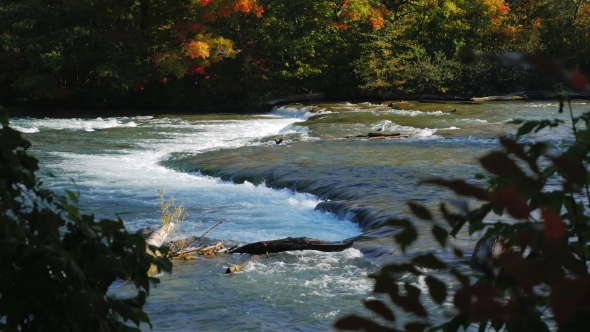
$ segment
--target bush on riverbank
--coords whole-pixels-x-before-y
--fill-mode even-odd
[[[485,231],[484,237],[475,248],[471,262],[472,271],[459,271],[456,264],[444,261],[432,253],[416,254],[406,263],[389,264],[369,277],[375,280],[374,292],[390,297],[393,307],[378,299],[364,301],[365,306],[383,319],[376,321],[352,314],[337,321],[335,326],[343,330],[396,331],[395,326],[403,325],[405,331],[455,331],[477,325],[480,331],[494,330],[519,331],[581,331],[590,328],[590,277],[588,264],[590,255],[590,178],[589,174],[590,146],[590,111],[575,117],[567,95],[563,93],[558,112],[570,112],[573,136],[559,147],[547,142],[520,140],[524,135],[563,124],[562,120],[550,119],[529,121],[513,120],[520,125],[515,137],[500,137],[501,150],[491,152],[478,160],[487,173],[475,175],[478,180],[487,179],[487,188],[459,179],[429,179],[421,182],[451,189],[459,198],[448,204],[440,203],[437,212],[414,202],[409,202],[410,209],[421,221],[431,225],[432,235],[444,250],[451,252],[459,259],[463,257],[463,251],[452,244],[452,237],[461,236],[459,232],[467,226],[469,235],[479,231]],[[575,90],[590,91],[590,81],[578,71],[565,72],[558,63],[541,58],[517,54],[504,57],[464,53],[464,59],[470,62],[480,57],[504,64],[534,66],[548,73]],[[400,229],[393,239],[405,253],[418,238],[417,228],[410,220],[389,220],[383,224]],[[436,323],[432,321],[431,310],[427,310],[421,288],[406,279],[408,275],[422,281],[430,297],[443,313]],[[491,223],[488,215],[493,212],[500,221]],[[397,325],[400,310],[407,315]],[[480,207],[471,208],[475,200]]]
[[[138,330],[127,325],[129,320],[138,326],[143,322],[149,324],[149,318],[142,309],[150,288],[150,283],[158,283],[159,279],[147,276],[147,271],[153,263],[159,271],[171,271],[171,264],[167,259],[155,258],[146,253],[146,242],[141,236],[127,233],[121,220],[95,220],[93,215],[82,214],[77,207],[78,195],[66,189],[67,197],[56,195],[42,187],[35,174],[38,169],[38,161],[26,153],[31,144],[21,137],[20,133],[9,127],[7,115],[0,108],[0,218],[0,330],[9,331],[125,331]],[[109,288],[118,279],[134,282],[138,294],[133,298],[121,299],[106,295]]]

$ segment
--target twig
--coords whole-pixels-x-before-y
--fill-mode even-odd
[[[211,227],[202,235],[196,239],[193,243],[199,241],[203,238],[211,231],[218,226],[226,221],[228,219],[224,219],[215,225]]]

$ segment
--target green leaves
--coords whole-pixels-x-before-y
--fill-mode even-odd
[[[2,328],[10,330],[34,330],[41,326],[48,330],[79,330],[81,326],[90,331],[106,330],[117,331],[135,330],[124,322],[130,321],[137,325],[143,322],[149,323],[149,318],[142,308],[151,283],[157,283],[158,279],[149,277],[146,273],[153,263],[160,271],[171,271],[171,261],[161,258],[155,258],[147,254],[145,241],[141,236],[129,234],[120,219],[96,221],[93,215],[82,214],[77,205],[79,195],[69,190],[64,191],[67,197],[57,196],[51,191],[40,188],[34,173],[37,169],[37,160],[25,154],[30,144],[8,126],[6,114],[0,114],[0,213],[0,261],[11,267],[0,273],[0,317],[4,317]],[[108,287],[118,278],[132,281],[138,289],[137,296],[127,299],[116,299],[107,295]]]
[[[564,121],[559,119],[547,120],[536,120],[526,121],[518,119],[513,120],[509,123],[518,124],[523,124],[519,128],[516,135],[517,138],[527,134],[533,131],[536,133],[543,129],[547,127],[556,127],[560,124],[564,123]]]
[[[372,311],[378,314],[383,318],[387,320],[392,322],[395,321],[395,317],[393,313],[382,301],[378,300],[367,300],[363,302],[365,306],[366,307]]]
[[[433,218],[430,212],[424,207],[423,206],[411,201],[408,204],[415,215],[424,220],[432,220]]]
[[[447,296],[447,285],[438,279],[431,276],[427,276],[425,280],[427,285],[429,289],[429,292],[433,300],[440,305],[444,302]]]

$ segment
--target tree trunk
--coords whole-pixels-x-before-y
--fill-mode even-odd
[[[153,230],[151,227],[139,229],[136,233],[142,235],[146,241],[146,244],[158,247],[161,247],[164,243],[164,241],[172,229],[174,225],[173,223],[169,223],[166,225],[162,225],[158,230]],[[159,256],[159,252],[153,253],[148,246],[147,252],[152,255]]]
[[[255,255],[259,255],[273,253],[298,250],[314,250],[326,252],[335,252],[342,251],[353,246],[354,242],[329,242],[305,237],[295,238],[288,237],[288,238],[276,240],[251,243],[237,248],[230,251],[231,254],[238,253]]]

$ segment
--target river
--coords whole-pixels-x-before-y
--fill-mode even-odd
[[[225,221],[206,236],[204,243],[222,241],[228,245],[288,237],[304,236],[332,241],[355,238],[355,246],[340,253],[292,252],[271,255],[257,260],[240,273],[225,276],[227,266],[247,259],[237,254],[175,262],[172,274],[161,274],[162,283],[152,290],[146,307],[155,331],[255,331],[266,330],[305,331],[328,330],[337,318],[353,312],[368,314],[360,302],[372,296],[372,282],[367,276],[388,261],[403,260],[404,256],[388,235],[396,231],[379,229],[380,222],[391,217],[408,217],[410,212],[405,201],[414,200],[430,207],[452,197],[448,191],[416,183],[430,177],[464,178],[472,180],[478,171],[477,157],[498,147],[497,136],[515,133],[517,126],[507,123],[513,119],[568,119],[569,113],[558,114],[556,102],[526,102],[487,103],[481,105],[459,104],[396,103],[392,108],[384,104],[361,103],[294,104],[277,107],[267,114],[170,115],[96,118],[11,118],[11,125],[32,142],[31,153],[41,161],[40,175],[45,185],[61,194],[65,188],[79,190],[81,208],[99,218],[120,215],[129,231],[159,224],[158,189],[184,205],[189,215],[182,227],[186,235],[199,235],[220,221]],[[549,139],[557,145],[572,134],[566,125],[525,137],[530,140]],[[417,252],[431,251],[448,259],[453,256],[425,236],[416,246]],[[376,131],[401,133],[410,137],[392,139],[370,140],[354,136]],[[468,253],[478,238],[461,233],[453,243]],[[117,297],[133,293],[132,284],[118,283],[109,291]],[[590,111],[588,102],[573,102],[575,114]],[[420,232],[426,234],[430,226],[418,224]],[[456,259],[458,269],[467,269],[466,263]],[[282,144],[276,144],[274,139],[283,138]],[[420,288],[424,281],[415,280]]]

